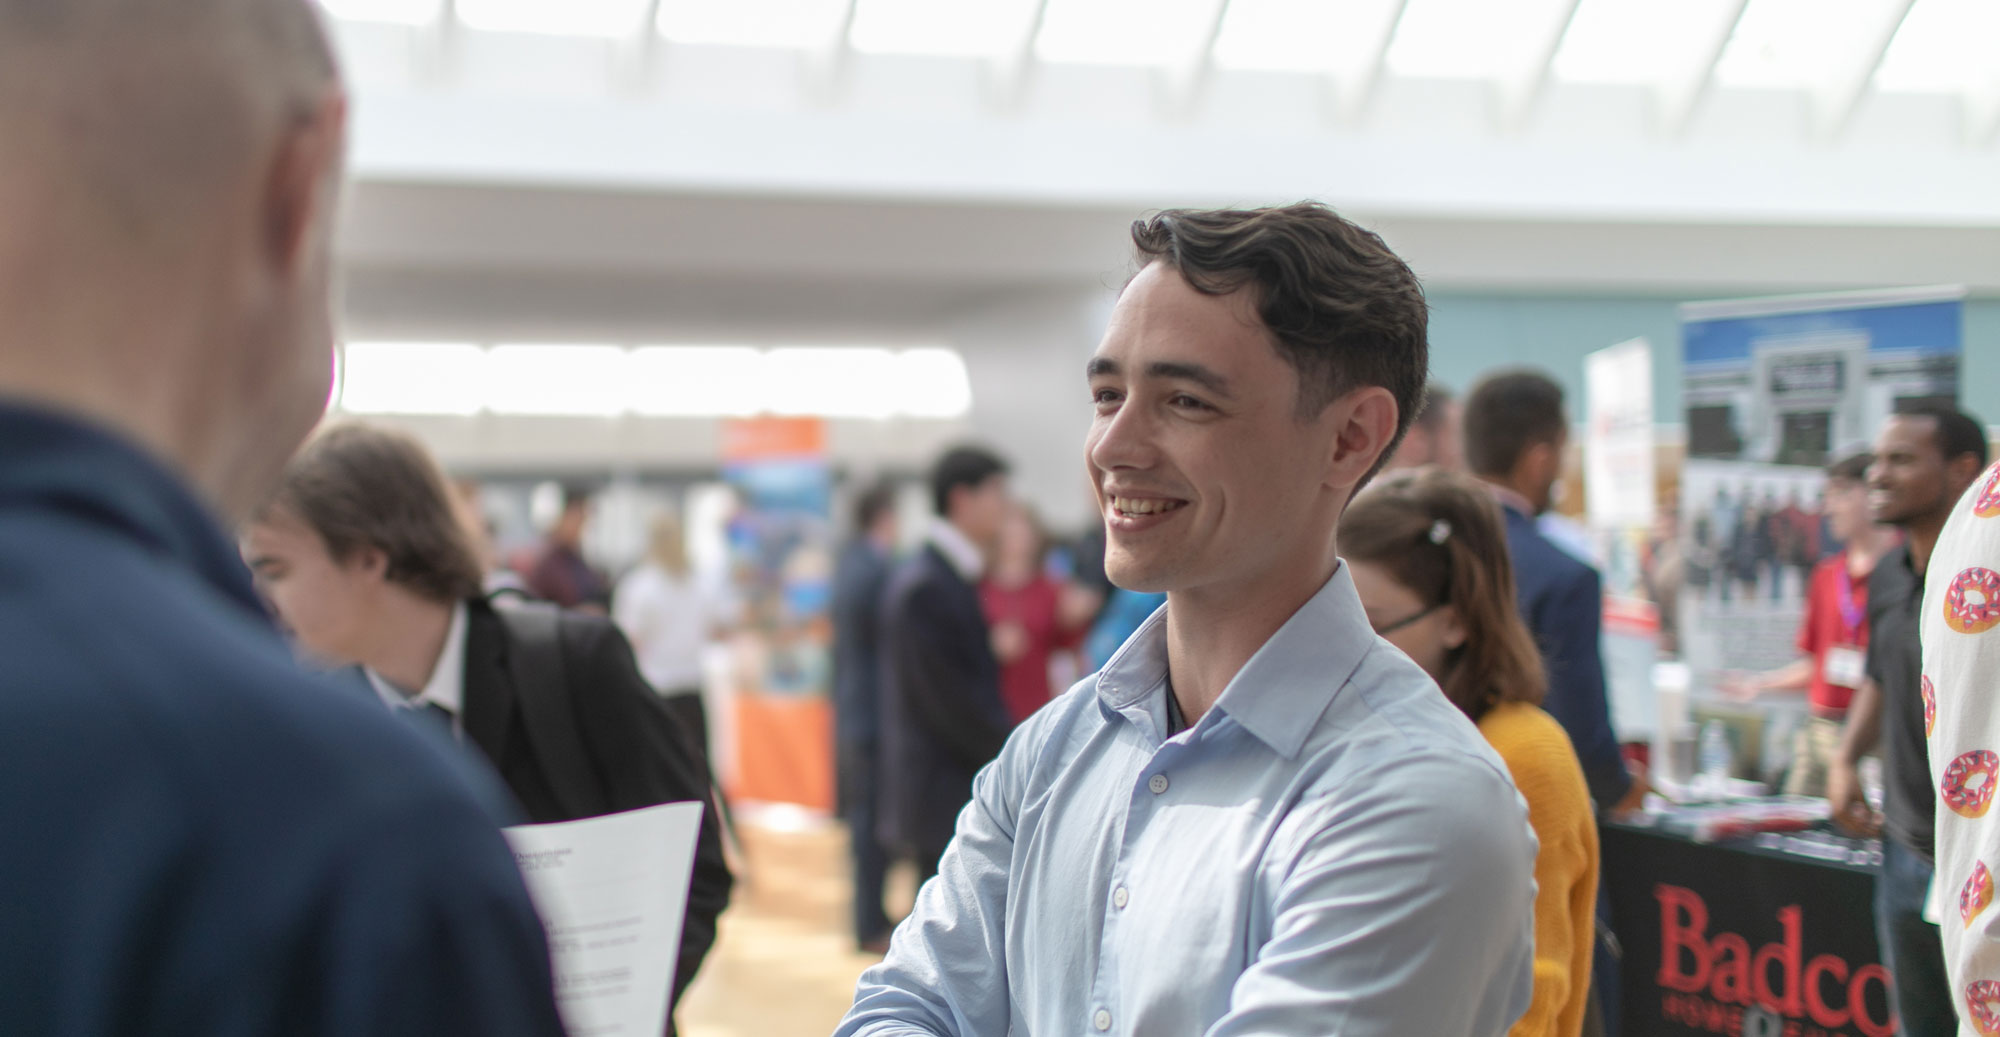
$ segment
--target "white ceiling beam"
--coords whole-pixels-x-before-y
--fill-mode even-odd
[[[662,0],[647,0],[639,23],[632,32],[614,43],[613,69],[615,82],[628,94],[642,94],[650,90],[664,44],[658,23]]]
[[[1975,148],[1983,148],[1993,143],[2000,134],[2000,67],[1989,71],[1985,86],[1966,91],[1961,98],[1962,113],[1966,145]]]
[[[1365,51],[1367,56],[1359,66],[1345,74],[1336,74],[1328,78],[1332,94],[1332,109],[1340,122],[1351,124],[1359,122],[1364,118],[1382,79],[1386,65],[1386,56],[1396,36],[1408,7],[1409,0],[1388,0],[1374,37]]]
[[[1520,65],[1497,84],[1502,129],[1508,132],[1516,132],[1525,127],[1545,90],[1555,57],[1575,18],[1582,0],[1562,0],[1533,49],[1524,55]]]
[[[1818,132],[1827,139],[1837,138],[1849,125],[1895,37],[1900,30],[1914,4],[1914,0],[1890,0],[1876,21],[1868,27],[1854,52],[1850,63],[1838,70],[1833,80],[1815,92],[1814,113]]]
[[[818,48],[805,54],[806,72],[802,82],[810,103],[825,106],[837,101],[844,91],[853,53],[851,35],[860,0],[845,0],[835,33]]]
[[[455,76],[462,33],[462,25],[457,13],[457,0],[442,0],[435,20],[423,27],[418,45],[413,48],[416,78],[420,82],[436,85],[446,83]]]
[[[1202,94],[1212,77],[1215,67],[1214,52],[1233,0],[1214,0],[1211,15],[1200,40],[1189,56],[1166,71],[1166,96],[1169,118],[1189,119],[1197,110]]]
[[[1045,22],[1050,0],[1035,0],[1031,15],[1022,34],[1008,52],[993,65],[991,78],[994,107],[1004,111],[1017,110],[1023,103],[1037,63],[1035,46]]]
[[[1682,73],[1660,87],[1657,99],[1661,125],[1667,136],[1677,137],[1684,133],[1712,85],[1716,68],[1736,32],[1749,5],[1749,0],[1730,0],[1712,26],[1710,33]]]

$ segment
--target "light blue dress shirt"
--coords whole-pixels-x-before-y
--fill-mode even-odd
[[[1532,978],[1533,838],[1521,800],[1497,754],[1416,665],[1372,633],[1345,566],[1253,656],[1197,725],[1167,738],[1166,609],[1154,614],[1107,665],[1017,729],[998,759],[981,772],[937,877],[925,885],[884,961],[864,974],[837,1037],[931,1034],[994,1037],[1233,1035],[1499,1037],[1528,1007]]]

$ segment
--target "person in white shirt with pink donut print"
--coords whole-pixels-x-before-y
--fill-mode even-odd
[[[1962,1035],[2000,1036],[2000,911],[1993,910],[1995,871],[2000,869],[2000,813],[1991,812],[2000,760],[2000,697],[1994,694],[1995,673],[2000,673],[2000,465],[1995,465],[1960,498],[1937,543],[1931,565],[1938,578],[1927,585],[1922,614],[1923,690],[1930,768],[1937,791],[1935,905],[1938,910],[1950,988]]]

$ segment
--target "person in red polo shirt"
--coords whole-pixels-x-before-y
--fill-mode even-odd
[[[1840,460],[1827,468],[1824,505],[1832,535],[1845,549],[1821,561],[1812,571],[1797,645],[1803,656],[1787,666],[1760,674],[1739,676],[1723,681],[1723,691],[1744,700],[1769,691],[1806,689],[1811,714],[1800,728],[1794,743],[1793,764],[1783,789],[1787,794],[1824,796],[1828,763],[1838,746],[1849,701],[1862,679],[1868,635],[1866,615],[1868,578],[1878,560],[1895,542],[1896,532],[1869,519],[1865,475],[1873,456],[1864,452]]]

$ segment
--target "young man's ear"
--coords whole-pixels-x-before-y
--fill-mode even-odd
[[[1387,451],[1396,434],[1399,422],[1399,408],[1393,395],[1388,389],[1378,386],[1366,386],[1347,393],[1328,405],[1328,416],[1335,424],[1334,448],[1329,454],[1325,482],[1330,487],[1351,488],[1360,482]]]

